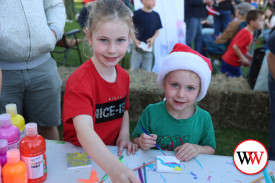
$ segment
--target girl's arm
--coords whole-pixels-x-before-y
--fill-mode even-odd
[[[93,121],[92,117],[88,115],[80,115],[73,118],[74,127],[75,127],[78,139],[83,148],[92,159],[109,175],[112,181],[113,182],[117,183],[122,182],[139,182],[138,178],[135,175],[133,171],[129,169],[120,162],[118,158],[117,158],[111,153],[97,134],[94,130]]]
[[[118,138],[116,144],[119,147],[118,156],[121,156],[123,149],[125,146],[128,150],[127,151],[127,155],[131,155],[130,154],[132,150],[133,156],[138,149],[138,146],[130,141],[129,128],[129,116],[128,111],[127,109],[124,113],[123,119],[122,122],[121,127]]]

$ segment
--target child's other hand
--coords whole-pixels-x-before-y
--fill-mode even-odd
[[[150,134],[150,136],[144,133],[139,137],[139,142],[140,148],[144,149],[142,150],[147,150],[153,147],[155,147],[157,137],[158,136],[154,134]]]
[[[244,67],[248,67],[250,64],[249,60],[246,58],[242,59],[240,61]]]
[[[148,48],[152,47],[154,42],[154,39],[152,38],[150,38],[146,40],[147,44],[148,44]]]
[[[111,182],[114,183],[140,183],[139,179],[138,178],[133,171],[128,168],[122,164],[121,165],[123,166],[115,167],[113,172],[110,174],[109,175],[111,179]]]
[[[141,41],[138,40],[134,41],[134,42],[137,48],[141,43]]]
[[[118,147],[118,156],[121,156],[123,151],[123,148],[127,148],[127,155],[129,156],[131,153],[132,150],[132,154],[135,155],[135,153],[138,149],[138,145],[133,143],[128,139],[130,138],[118,138],[116,144]]]
[[[181,161],[188,161],[192,159],[197,156],[199,152],[198,151],[198,145],[195,144],[185,143],[182,145],[177,147],[174,151],[178,152],[176,154],[177,159],[179,159]]]

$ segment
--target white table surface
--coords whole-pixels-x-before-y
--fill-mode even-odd
[[[254,175],[246,175],[238,171],[233,162],[233,158],[230,156],[206,155],[200,154],[195,158],[187,162],[181,162],[182,170],[181,174],[165,173],[160,173],[156,172],[155,163],[151,164],[146,167],[147,183],[171,183],[180,182],[193,183],[191,182],[200,183],[210,183],[208,182],[217,183],[244,183],[253,181],[264,175],[261,173]],[[77,183],[79,178],[88,179],[92,168],[96,169],[99,180],[106,174],[95,162],[92,162],[92,167],[73,169],[67,169],[66,164],[66,152],[83,152],[82,148],[73,145],[67,142],[46,140],[46,148],[47,164],[48,176],[45,183]],[[123,151],[124,159],[124,164],[129,168],[133,169],[145,163],[155,160],[155,156],[163,154],[158,150],[152,150],[144,151],[139,149],[135,155],[126,156],[126,150]],[[275,161],[269,161],[267,165],[267,171],[269,172],[273,171],[275,174]],[[118,148],[115,146],[107,146],[113,154],[117,155]],[[175,155],[174,152],[165,151],[166,155]],[[110,178],[107,178],[103,183],[111,183]],[[138,175],[137,170],[136,173]]]

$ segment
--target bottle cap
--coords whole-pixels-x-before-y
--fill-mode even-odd
[[[26,136],[34,136],[38,134],[37,125],[36,123],[32,122],[27,124],[26,123],[25,129],[26,127]]]
[[[7,151],[7,163],[12,164],[14,164],[20,161],[20,153],[18,149],[11,149]]]
[[[11,125],[11,115],[7,113],[3,113],[5,114],[1,114],[0,117],[0,127],[6,127]]]
[[[17,114],[17,108],[16,104],[10,103],[12,104],[8,104],[4,107],[6,107],[6,113],[12,114],[10,115],[13,116]]]
[[[8,149],[8,141],[5,139],[0,139],[0,154],[3,153],[1,154],[6,154],[6,153]]]

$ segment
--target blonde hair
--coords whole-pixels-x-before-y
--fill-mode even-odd
[[[94,5],[93,3],[92,9],[89,13],[89,18],[87,22],[86,29],[87,27],[88,34],[92,35],[93,32],[99,22],[109,20],[113,20],[118,19],[124,22],[129,26],[130,32],[134,32],[134,26],[132,20],[131,14],[131,10],[122,2],[119,0],[98,0]]]

